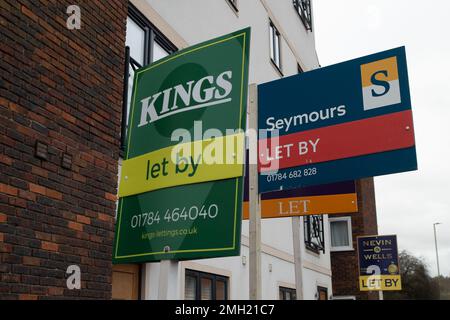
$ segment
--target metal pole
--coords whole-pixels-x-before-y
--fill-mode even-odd
[[[159,281],[158,294],[158,300],[168,300],[169,296],[168,297],[169,277],[171,264],[171,260],[162,260],[160,263]],[[174,262],[177,263],[179,262]]]
[[[437,266],[438,278],[440,275],[439,258],[438,253],[437,239],[436,232],[436,225],[442,224],[440,223],[435,223],[433,224],[434,232],[434,236],[435,244],[436,256]]]
[[[294,260],[295,276],[296,292],[297,300],[303,300],[303,288],[302,284],[303,280],[302,274],[303,268],[302,262],[300,245],[301,241],[300,236],[300,217],[296,216],[292,218],[292,226],[293,240]]]
[[[130,47],[126,45],[125,52],[125,57],[124,74],[123,91],[122,112],[122,116],[121,139],[121,148],[124,149],[126,144],[126,130],[127,126],[126,119],[127,121],[128,99],[129,94],[128,89],[129,84],[130,52]]]
[[[249,109],[249,129],[254,130],[253,137],[249,136],[249,189],[249,298],[252,300],[261,300],[261,224],[260,197],[258,191],[258,169],[257,165],[258,153],[258,144],[256,132],[258,127],[257,114],[257,88],[256,84],[251,84],[249,87],[249,96],[250,100]]]

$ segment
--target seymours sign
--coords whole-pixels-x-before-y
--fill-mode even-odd
[[[360,275],[359,280],[361,291],[369,291],[373,290],[378,291],[384,291],[401,290],[401,278],[400,274],[398,256],[397,239],[395,235],[379,235],[377,236],[370,236],[358,237],[357,241],[359,260],[359,271]]]
[[[125,159],[122,164],[119,188],[119,198],[115,245],[113,255],[114,263],[157,261],[164,259],[192,259],[239,255],[242,211],[244,133],[246,114],[250,28],[243,30],[182,50],[137,71],[135,76]]]
[[[413,170],[417,168],[413,122],[407,72],[405,49],[401,47],[260,85],[258,90],[259,112],[259,129],[266,129],[270,137],[259,140],[259,166],[260,174],[259,192],[267,192],[335,182]]]

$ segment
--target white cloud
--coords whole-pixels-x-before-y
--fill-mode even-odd
[[[384,234],[398,234],[399,249],[406,249],[415,255],[424,257],[429,265],[431,273],[436,275],[436,263],[433,230],[433,223],[438,221],[444,224],[437,226],[441,273],[450,276],[450,97],[450,41],[448,41],[450,0],[437,0],[428,2],[407,0],[348,0],[344,1],[326,0],[314,0],[314,13],[317,49],[321,65],[325,66],[372,53],[400,46],[406,46],[418,158],[419,171],[375,178],[379,233]]]

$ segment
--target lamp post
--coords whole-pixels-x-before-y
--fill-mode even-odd
[[[436,255],[437,267],[438,277],[440,277],[440,271],[439,262],[438,249],[437,244],[436,229],[436,225],[442,224],[439,222],[435,222],[437,223],[433,223],[434,235],[435,245]]]

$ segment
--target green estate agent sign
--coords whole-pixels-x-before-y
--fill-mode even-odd
[[[113,263],[151,262],[166,259],[195,259],[239,255],[242,213],[244,131],[246,122],[250,28],[243,30],[182,50],[137,71],[135,76],[126,154],[121,170],[118,211],[113,258]]]

